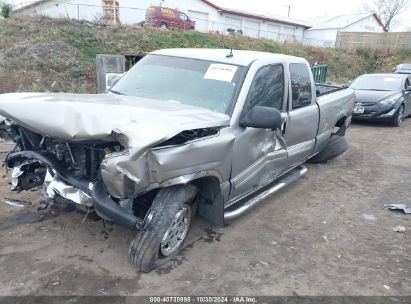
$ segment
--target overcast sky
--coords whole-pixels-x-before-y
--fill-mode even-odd
[[[371,7],[375,0],[290,0],[209,0],[212,2],[221,6],[254,13],[265,14],[270,14],[283,16],[287,16],[288,10],[288,6],[291,6],[290,11],[291,12],[290,17],[295,19],[308,20],[314,19],[317,17],[334,16],[362,12],[365,3]],[[408,8],[400,15],[398,17],[394,31],[411,31],[411,0],[408,0]],[[14,4],[31,1],[29,0],[8,0]],[[139,1],[137,0],[135,2],[137,7]],[[70,0],[65,0],[66,2],[70,2]],[[157,1],[153,0],[153,3]]]
[[[311,19],[315,19],[316,17],[333,16],[356,13],[361,12],[364,6],[363,4],[368,4],[370,7],[374,2],[374,0],[342,0],[344,1],[336,0],[210,0],[210,1],[225,7],[263,14],[273,14],[283,16],[287,16],[289,4],[291,7],[290,11],[291,13],[289,17],[304,20]],[[393,30],[407,30],[411,31],[411,5],[409,4],[407,9],[402,14],[398,16],[398,26]],[[410,4],[411,0],[408,1]]]

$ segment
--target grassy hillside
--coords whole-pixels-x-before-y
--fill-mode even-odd
[[[150,51],[162,48],[185,47],[224,48],[246,49],[287,54],[305,57],[309,62],[327,63],[329,67],[329,81],[344,82],[366,72],[381,71],[389,71],[394,65],[411,57],[411,52],[404,52],[385,57],[359,50],[326,49],[306,46],[299,44],[281,44],[270,40],[241,37],[231,37],[193,32],[168,31],[136,27],[122,26],[109,26],[68,20],[16,18],[0,20],[0,93],[19,91],[51,91],[96,93],[95,55],[99,53],[111,54],[128,53],[139,51]]]

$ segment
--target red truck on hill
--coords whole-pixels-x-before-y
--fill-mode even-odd
[[[166,29],[169,28],[189,30],[195,30],[195,21],[193,21],[184,13],[178,10],[164,7],[160,6],[150,6],[147,10],[145,18],[145,25],[148,26],[158,27]]]

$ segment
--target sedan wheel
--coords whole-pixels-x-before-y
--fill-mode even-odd
[[[404,117],[404,105],[401,105],[401,106],[396,115],[395,116],[393,124],[393,126],[398,127],[400,126]]]

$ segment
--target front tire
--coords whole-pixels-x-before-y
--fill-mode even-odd
[[[167,29],[168,27],[168,25],[164,22],[163,21],[160,25],[160,28],[163,29]]]
[[[179,250],[182,246],[189,230],[194,213],[193,202],[197,193],[197,189],[191,185],[179,185],[160,190],[154,199],[151,207],[146,217],[145,225],[132,242],[129,249],[129,261],[133,264],[142,272],[148,272],[160,266],[172,258]]]
[[[396,114],[395,114],[393,123],[391,124],[395,127],[400,127],[402,123],[402,121],[404,117],[404,105],[401,105],[399,109]]]

